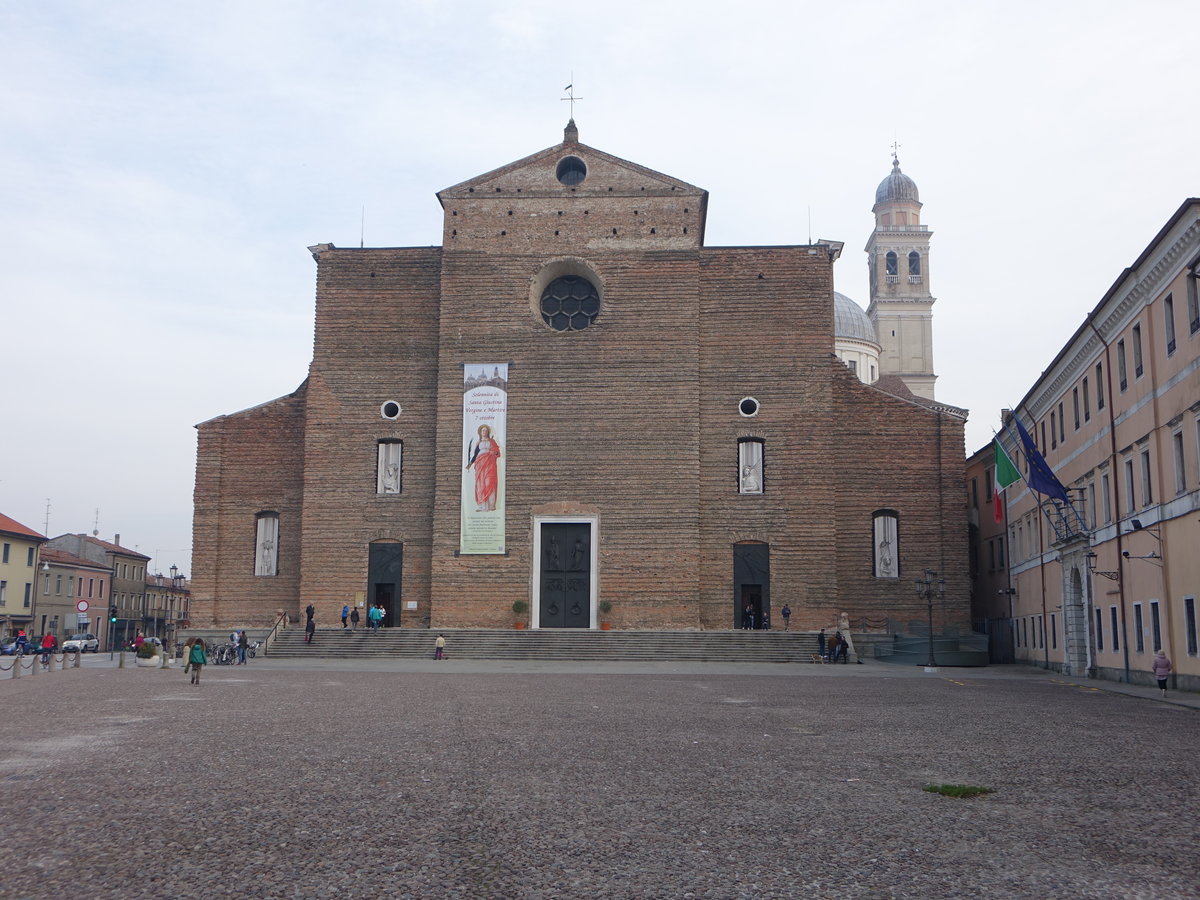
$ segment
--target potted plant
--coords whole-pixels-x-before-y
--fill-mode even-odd
[[[524,629],[526,625],[525,619],[525,615],[529,608],[528,604],[525,600],[519,599],[514,601],[511,608],[517,618],[514,624],[515,629],[520,630]]]
[[[150,640],[145,640],[137,651],[136,658],[136,664],[140,667],[156,667],[161,664],[157,657],[159,652],[158,646]]]
[[[598,612],[602,617],[606,617],[612,610],[612,603],[607,600],[601,600],[597,606]],[[605,619],[601,619],[600,626],[601,630],[611,630],[611,623]]]

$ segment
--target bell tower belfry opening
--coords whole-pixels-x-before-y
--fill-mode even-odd
[[[932,335],[932,309],[935,299],[930,292],[929,265],[930,231],[921,221],[921,204],[915,182],[901,172],[898,156],[893,152],[892,172],[878,185],[873,210],[877,222],[866,246],[870,276],[870,301],[867,314],[873,325],[880,348],[880,375],[899,375],[915,396],[934,400],[934,382]]]

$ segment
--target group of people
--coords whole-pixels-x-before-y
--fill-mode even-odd
[[[367,609],[367,624],[376,634],[387,615],[387,611],[382,604],[374,604]],[[343,604],[340,616],[343,628],[357,629],[361,619],[358,607],[352,607],[348,604]],[[305,627],[305,643],[311,644],[315,635],[315,607],[310,602],[305,609],[306,620]]]
[[[849,643],[839,630],[831,637],[827,637],[826,631],[823,627],[818,634],[818,647],[821,658],[832,663],[837,662],[840,658],[843,663],[848,663]]]
[[[247,653],[249,646],[249,641],[247,633],[244,629],[240,630],[235,629],[230,635],[230,642],[236,649],[238,659],[237,665],[247,664]]]

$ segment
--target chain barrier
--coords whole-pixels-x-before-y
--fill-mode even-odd
[[[53,672],[56,662],[62,671],[67,670],[67,650],[60,653],[49,653],[46,664],[42,664],[42,655],[39,651],[28,654],[18,654],[8,666],[0,664],[0,673],[12,672],[12,678],[20,677],[22,668],[28,668],[30,676],[38,674],[40,669],[48,673]],[[81,668],[81,653],[74,652],[73,668]]]

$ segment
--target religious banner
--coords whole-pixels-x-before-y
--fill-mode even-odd
[[[487,365],[464,365],[463,424],[463,474],[461,488],[460,554],[505,554],[505,463],[507,396],[507,364]]]

